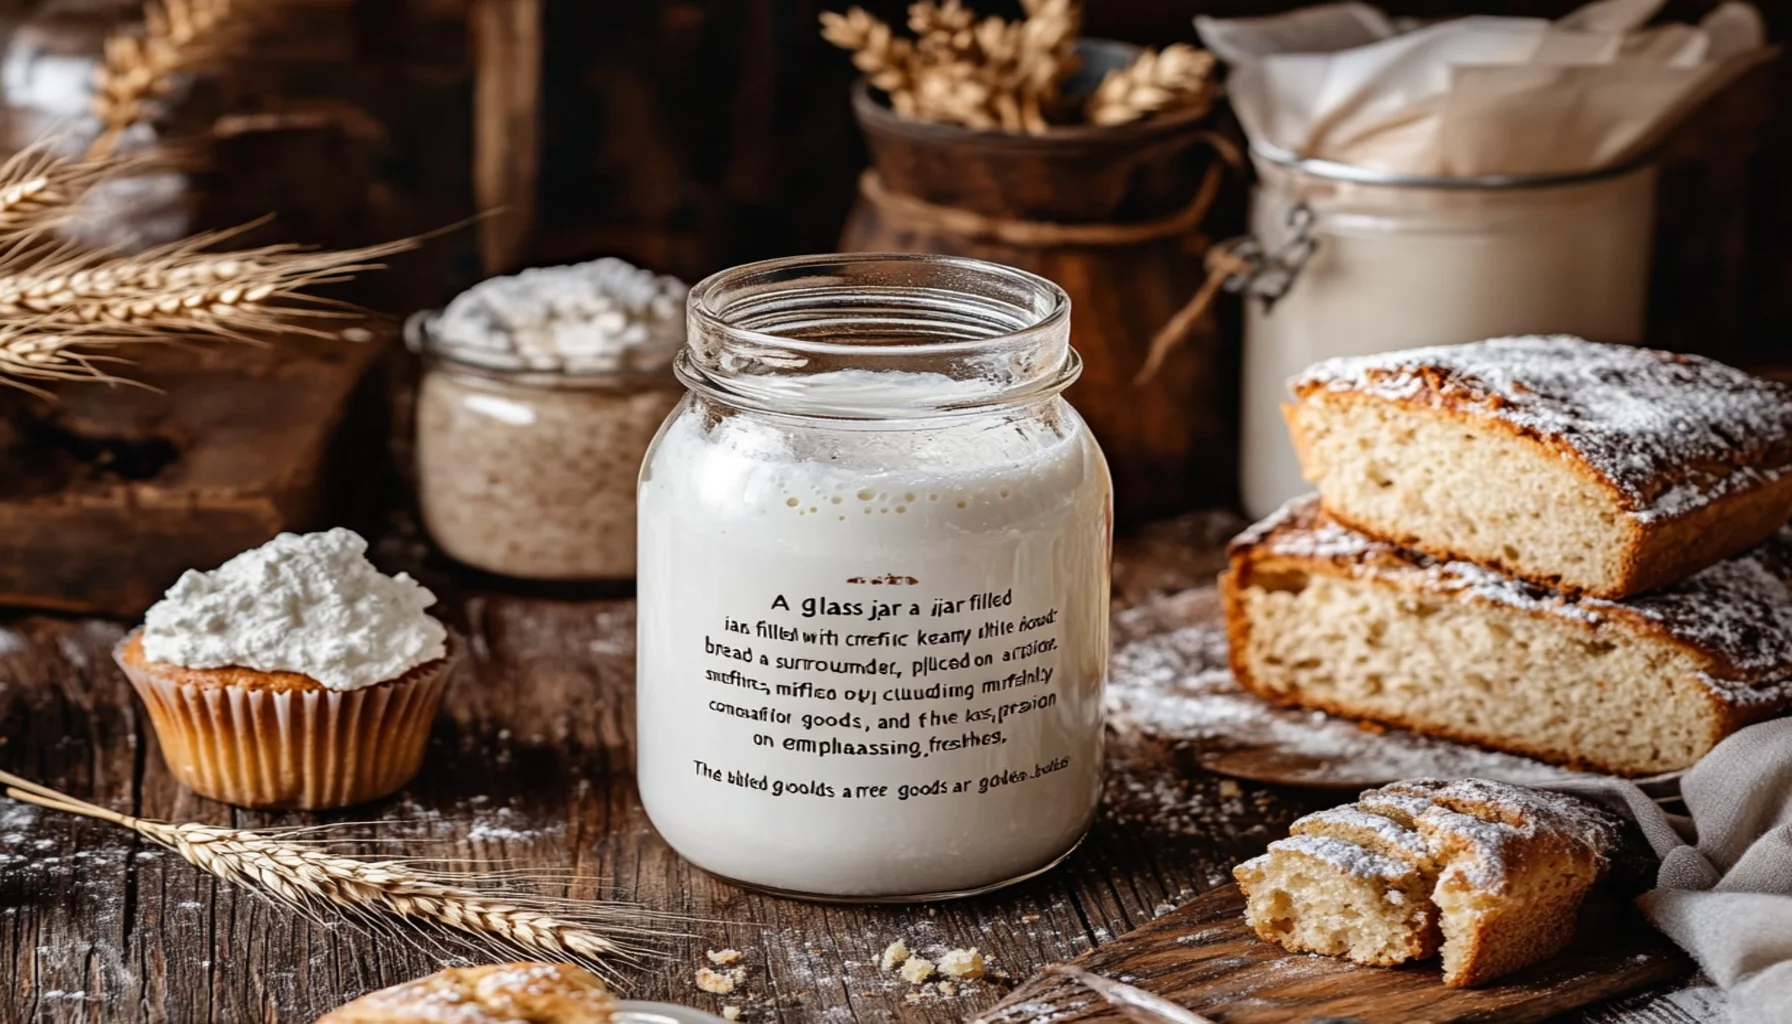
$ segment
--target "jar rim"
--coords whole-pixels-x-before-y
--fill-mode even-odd
[[[1061,287],[1042,276],[1002,264],[966,257],[913,253],[870,252],[802,255],[770,259],[733,267],[705,277],[690,289],[686,305],[693,324],[733,337],[751,340],[763,346],[811,355],[891,355],[922,350],[943,354],[974,351],[1050,332],[1069,321],[1070,299]],[[979,274],[1037,288],[1051,296],[1052,307],[1034,323],[1006,332],[956,341],[913,344],[875,345],[819,341],[745,328],[733,322],[710,302],[722,288],[737,284],[750,275],[769,275],[800,268],[820,268],[830,264],[866,265],[876,263],[904,263],[955,268],[968,275]]]
[[[965,257],[909,253],[851,253],[795,256],[750,263],[710,275],[689,290],[687,342],[673,366],[687,387],[733,405],[762,411],[829,418],[906,419],[1033,403],[1056,395],[1080,374],[1081,362],[1069,344],[1070,298],[1057,284],[1025,270]],[[875,381],[858,375],[866,372],[902,375]]]

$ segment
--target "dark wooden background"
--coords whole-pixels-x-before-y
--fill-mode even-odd
[[[539,196],[514,227],[523,242],[512,262],[521,266],[614,254],[692,280],[741,261],[833,249],[865,157],[848,105],[849,60],[816,36],[817,13],[846,6],[844,0],[543,0]],[[341,244],[442,227],[473,213],[474,52],[469,13],[480,1],[500,7],[522,0],[282,0],[286,21],[225,63],[221,81],[202,90],[186,130],[203,130],[221,113],[294,111],[322,116],[324,130],[242,135],[218,144],[218,166],[204,180],[207,222],[232,224],[272,208],[282,212],[269,236]],[[1652,314],[1655,341],[1751,363],[1776,360],[1792,329],[1792,61],[1764,68],[1697,118],[1668,146]],[[1149,44],[1196,40],[1191,17],[1259,15],[1298,6],[1285,0],[1090,0],[1086,33]],[[475,230],[463,230],[396,264],[393,275],[353,294],[394,313],[440,303],[479,277]],[[1427,18],[1476,13],[1560,17],[1578,0],[1388,0],[1393,13]],[[130,12],[136,0],[16,0],[0,4],[7,25],[70,9]],[[1211,233],[1221,237],[1242,225],[1245,191],[1235,186],[1216,210]],[[1762,0],[1774,40],[1792,39],[1792,3]],[[1663,17],[1695,21],[1720,0],[1668,0]],[[902,22],[902,0],[869,0],[863,5],[896,24]],[[1014,15],[1017,0],[984,0],[976,9]]]
[[[832,248],[864,157],[845,97],[853,72],[845,55],[818,40],[816,12],[845,4],[812,0],[678,0],[547,0],[541,210],[531,233],[526,262],[557,261],[613,252],[692,279],[746,260]],[[1792,116],[1782,99],[1792,95],[1792,74],[1784,61],[1756,77],[1677,139],[1664,192],[1654,322],[1662,342],[1746,361],[1775,351],[1792,333]],[[1155,44],[1195,38],[1192,15],[1255,15],[1299,6],[1282,0],[1095,0],[1087,4],[1087,34]],[[1426,17],[1476,12],[1556,17],[1579,5],[1571,0],[1395,0],[1384,5],[1395,13]],[[1778,40],[1792,36],[1792,3],[1760,3]],[[1696,21],[1716,0],[1670,0],[1663,16]],[[1241,225],[1244,194],[1238,189],[1218,214],[1218,235]],[[904,3],[872,0],[863,6],[900,24]],[[993,12],[1014,11],[1013,0],[972,5]]]

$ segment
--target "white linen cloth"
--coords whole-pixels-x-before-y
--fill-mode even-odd
[[[1719,6],[1697,25],[1673,24],[1645,27],[1663,0],[1598,0],[1559,20],[1478,16],[1409,27],[1364,2],[1331,3],[1264,18],[1195,20],[1205,45],[1231,66],[1227,92],[1252,143],[1282,155],[1326,160],[1402,174],[1447,177],[1576,173],[1620,165],[1644,153],[1700,102],[1771,53],[1761,17],[1753,5],[1732,1]]]
[[[1656,887],[1637,901],[1650,920],[1695,958],[1708,976],[1725,991],[1732,1019],[1739,1024],[1792,1024],[1792,718],[1753,725],[1728,737],[1684,776],[1680,787],[1691,818],[1667,814],[1635,785],[1617,779],[1586,779],[1550,784],[1548,788],[1596,798],[1626,812],[1636,821],[1661,860]]]

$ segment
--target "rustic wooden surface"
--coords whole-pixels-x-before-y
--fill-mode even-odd
[[[236,811],[182,791],[167,773],[147,721],[108,656],[126,622],[25,615],[0,618],[0,767],[133,814],[241,826],[380,819],[377,835],[420,841],[411,853],[600,876],[609,895],[692,918],[690,939],[663,942],[664,958],[630,974],[629,994],[717,1009],[740,1004],[748,1021],[956,1021],[987,1008],[1040,967],[1079,955],[1229,880],[1229,867],[1282,833],[1289,819],[1336,798],[1224,780],[1195,769],[1190,751],[1158,744],[1114,745],[1105,808],[1090,838],[1067,863],[1039,880],[987,897],[928,908],[821,907],[764,897],[715,882],[683,863],[656,837],[640,809],[632,779],[632,604],[625,600],[561,600],[504,593],[473,584],[402,543],[387,543],[381,559],[390,567],[418,568],[443,597],[441,612],[471,639],[472,661],[447,699],[421,778],[392,799],[330,817]],[[427,972],[437,963],[405,942],[315,924],[230,888],[107,825],[0,801],[0,979],[0,1021],[306,1021],[351,996]],[[1181,522],[1123,555],[1116,576],[1117,604],[1212,579],[1219,542],[1237,523],[1212,517]],[[917,947],[976,946],[1013,979],[966,986],[955,997],[909,986],[875,968],[881,948],[898,936]],[[705,950],[727,946],[745,950],[748,981],[736,997],[706,996],[692,982]],[[1694,1020],[1678,1010],[1606,1010],[1600,1023]]]
[[[1077,958],[1075,966],[1108,978],[1126,978],[1130,984],[1232,1024],[1267,1024],[1315,1018],[1347,1018],[1366,1024],[1459,1024],[1463,1022],[1529,1024],[1643,986],[1676,978],[1686,973],[1690,962],[1666,937],[1643,924],[1637,912],[1623,904],[1600,904],[1583,916],[1581,941],[1546,961],[1478,988],[1447,988],[1435,963],[1390,970],[1354,965],[1339,959],[1290,953],[1258,939],[1241,917],[1246,900],[1236,885],[1207,891],[1182,907]],[[1126,1016],[1074,978],[1047,974],[1026,983],[983,1016],[992,1024],[1017,1024],[1048,1015],[1053,1021],[1125,1024]]]

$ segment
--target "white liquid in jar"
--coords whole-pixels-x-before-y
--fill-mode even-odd
[[[675,850],[707,871],[757,886],[815,895],[872,898],[946,894],[998,885],[1048,866],[1073,847],[1087,828],[1099,796],[1107,637],[1109,494],[1105,462],[1069,405],[1055,400],[1045,413],[971,415],[901,427],[874,421],[835,421],[795,430],[746,412],[711,422],[689,405],[670,420],[644,469],[640,492],[639,611],[639,786],[651,819]],[[878,387],[914,387],[920,404],[939,391],[920,375],[876,374]]]

